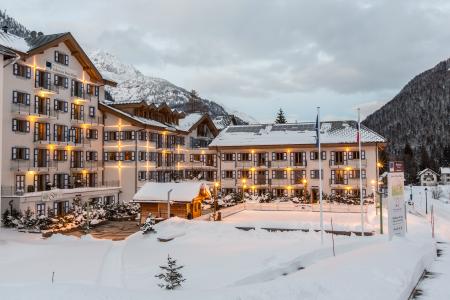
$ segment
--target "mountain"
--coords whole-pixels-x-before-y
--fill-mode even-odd
[[[440,166],[449,166],[450,162],[450,59],[438,63],[435,67],[416,76],[391,100],[364,120],[363,124],[379,133],[389,140],[386,150],[389,159],[405,160],[406,174],[410,181],[414,181],[417,170],[429,167],[437,171]]]
[[[100,50],[92,52],[89,56],[103,76],[118,83],[117,87],[107,87],[106,89],[113,101],[136,100],[148,100],[157,104],[165,102],[171,107],[184,111],[191,109],[191,105],[189,102],[190,92],[180,87],[179,87],[164,79],[144,75],[132,65],[123,63],[115,56],[105,51]],[[244,114],[228,110],[214,101],[198,97],[195,108],[209,113],[213,118],[218,118],[230,122],[233,114],[238,124],[255,123],[254,119]]]
[[[8,31],[18,36],[22,37],[26,37],[30,34],[30,30],[28,30],[28,29],[13,18],[6,14],[6,11],[1,11],[0,9],[0,27],[7,26],[8,26]]]

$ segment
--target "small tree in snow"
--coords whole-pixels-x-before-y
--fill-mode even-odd
[[[280,108],[275,121],[276,124],[283,124],[287,123],[287,121],[284,115],[284,113],[282,109]]]
[[[167,266],[160,266],[160,267],[163,271],[164,272],[154,276],[164,281],[162,282],[164,283],[158,284],[159,287],[164,288],[170,290],[176,289],[177,287],[181,287],[181,283],[185,281],[187,279],[184,279],[182,275],[179,271],[184,266],[177,266],[176,264],[176,260],[172,258],[168,254],[168,259]]]
[[[432,190],[432,195],[433,199],[439,200],[442,196],[443,192],[441,188],[442,187],[434,187]]]
[[[154,228],[152,227],[156,224],[155,219],[151,213],[150,213],[146,219],[145,223],[143,224],[141,228],[142,234],[146,234],[151,232],[155,232]]]

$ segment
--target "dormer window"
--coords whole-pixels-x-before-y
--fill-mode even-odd
[[[58,51],[55,51],[55,62],[68,66],[69,64],[69,56],[66,54],[62,53]]]

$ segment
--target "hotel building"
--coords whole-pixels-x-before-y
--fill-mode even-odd
[[[0,78],[2,119],[1,138],[1,212],[10,207],[22,210],[29,208],[41,214],[51,209],[60,214],[68,210],[71,201],[76,198],[83,200],[94,199],[111,202],[118,199],[120,188],[119,183],[105,180],[103,164],[101,158],[103,148],[103,114],[98,108],[99,104],[104,98],[104,86],[115,84],[103,78],[74,38],[70,33],[46,35],[33,33],[29,38],[24,39],[4,31],[0,35],[0,45],[3,50],[2,61],[2,74]]]
[[[307,190],[314,200],[319,199],[319,154],[316,145],[315,123],[297,123],[293,124],[269,124],[238,126],[230,126],[222,131],[210,145],[210,149],[215,150],[220,158],[218,166],[218,172],[222,193],[239,192],[245,191],[254,194],[272,193],[275,197],[292,196],[303,196]],[[379,148],[385,145],[385,139],[361,124],[361,135],[362,149],[361,154],[362,170],[359,169],[359,155],[357,138],[357,122],[353,121],[321,122],[321,153],[322,163],[323,193],[330,195],[359,195],[360,187],[360,175],[362,180],[362,191],[364,196],[372,193],[375,188],[378,175],[377,161]]]

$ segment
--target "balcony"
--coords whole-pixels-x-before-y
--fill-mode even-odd
[[[47,172],[53,169],[57,169],[58,165],[58,163],[59,162],[44,158],[43,159],[39,159],[36,161],[34,163],[30,168],[31,171],[42,172]]]
[[[101,162],[97,161],[86,161],[85,164],[85,169],[92,170],[97,170],[101,168],[102,166]]]
[[[298,162],[292,161],[290,162],[290,166],[294,168],[306,168],[307,166],[307,162],[306,160],[304,161],[296,161]]]
[[[32,162],[29,160],[11,160],[10,169],[11,171],[22,172],[26,172],[30,170],[32,166]]]
[[[329,161],[329,166],[332,167],[340,168],[344,168],[348,167],[356,169],[359,168],[359,159],[352,159],[354,160],[349,160],[338,162],[330,160]],[[365,168],[367,165],[367,161],[366,159],[362,159],[361,162],[362,167]]]
[[[266,185],[268,184],[268,180],[267,180],[265,175],[256,175],[256,177],[254,179],[254,185]]]
[[[240,160],[242,161],[237,161],[236,163],[236,167],[241,168],[248,168],[246,169],[253,167],[254,165],[253,161],[244,161]]]
[[[288,179],[281,179],[273,178],[271,181],[271,185],[274,186],[286,186],[290,184],[290,180]]]
[[[103,122],[100,117],[97,116],[95,117],[88,116],[84,121],[83,125],[96,126],[103,125]]]
[[[290,166],[289,161],[287,160],[276,160],[271,162],[271,167],[274,168],[286,168]]]
[[[35,88],[35,93],[36,93],[43,96],[55,94],[58,94],[59,92],[59,86],[56,86],[48,82],[41,82],[38,87]]]

